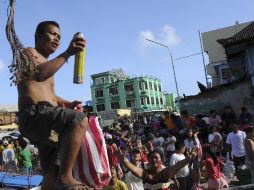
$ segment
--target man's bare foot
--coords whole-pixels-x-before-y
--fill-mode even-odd
[[[53,189],[58,190],[93,190],[93,188],[91,188],[81,182],[74,179],[70,180],[66,180],[66,181],[61,180],[61,182],[59,181],[55,184],[55,188]]]

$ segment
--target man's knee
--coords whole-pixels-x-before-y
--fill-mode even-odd
[[[88,119],[89,118],[85,117],[79,122],[79,127],[83,129],[83,130],[87,130],[89,123],[88,124]]]

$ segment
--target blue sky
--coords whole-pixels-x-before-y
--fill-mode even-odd
[[[173,55],[176,58],[200,52],[200,46],[198,34],[198,28],[203,32],[227,26],[233,25],[237,19],[241,23],[254,20],[254,0],[248,0],[174,0],[106,0],[102,1],[96,0],[90,1],[84,0],[17,0],[16,6],[15,27],[19,37],[25,46],[34,46],[34,32],[38,23],[45,20],[54,20],[60,23],[61,28],[62,38],[60,48],[50,57],[55,57],[66,49],[74,33],[78,31],[83,32],[87,42],[87,51],[85,69],[85,83],[82,85],[72,84],[74,58],[70,58],[68,64],[65,64],[56,75],[55,79],[56,93],[65,99],[72,100],[76,99],[84,101],[90,99],[91,74],[102,72],[117,68],[122,68],[128,75],[150,75],[162,79],[163,90],[170,92],[176,92],[173,78],[173,74],[168,51],[164,48],[150,43],[144,40],[146,38],[161,42],[167,45],[171,48]],[[0,5],[0,100],[0,104],[17,104],[17,92],[15,87],[11,87],[9,80],[10,74],[7,67],[11,61],[11,51],[5,35],[5,26],[7,18],[7,12],[8,0],[1,0]],[[175,62],[176,75],[180,94],[193,95],[199,92],[196,81],[199,81],[205,84],[205,79],[201,55],[185,59]]]

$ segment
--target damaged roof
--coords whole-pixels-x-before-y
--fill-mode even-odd
[[[231,37],[223,39],[218,39],[217,42],[221,44],[225,47],[231,46],[231,45],[239,43],[246,42],[250,40],[254,40],[254,22],[251,22],[250,24],[240,31]]]

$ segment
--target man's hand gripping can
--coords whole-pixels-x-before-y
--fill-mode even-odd
[[[75,61],[74,68],[73,83],[78,84],[83,84],[84,80],[84,72],[85,56],[85,47],[83,50],[79,51],[75,54]],[[74,36],[79,37],[83,37],[83,34],[79,32]]]

